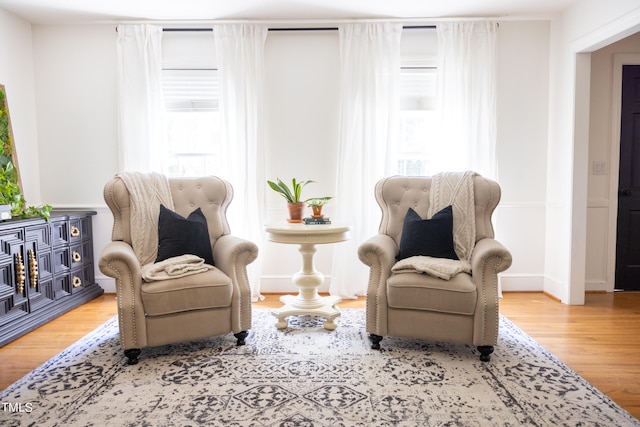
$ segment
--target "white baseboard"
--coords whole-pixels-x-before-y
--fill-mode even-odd
[[[115,280],[107,276],[101,275],[96,275],[95,279],[97,284],[103,288],[105,293],[116,293],[115,282]]]
[[[610,289],[609,285],[606,281],[602,280],[591,280],[585,282],[585,290],[591,292],[597,292],[601,291],[606,292],[612,292],[613,290],[614,289]]]
[[[559,281],[549,277],[544,277],[544,284],[543,288],[544,292],[556,298],[562,302],[566,304],[567,302],[566,298],[562,296],[564,296],[566,291],[565,286]]]
[[[535,275],[518,275],[500,274],[499,278],[501,290],[504,292],[516,292],[539,291],[544,291],[544,277]]]

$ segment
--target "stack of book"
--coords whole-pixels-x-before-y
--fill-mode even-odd
[[[305,225],[310,225],[332,224],[330,218],[324,217],[320,218],[306,217],[302,219]]]

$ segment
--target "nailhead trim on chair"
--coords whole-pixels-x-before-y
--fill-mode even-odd
[[[497,268],[501,263],[502,258],[497,256],[493,256],[486,259],[482,267],[482,272],[481,276],[483,281],[486,273],[487,266],[490,260],[496,258],[500,260],[500,262],[496,263],[493,269],[494,270],[492,276],[493,284],[497,290]],[[487,312],[485,310],[484,314],[483,325],[483,338],[482,342],[485,343],[488,341],[486,326],[488,322],[487,316]],[[498,294],[496,291],[496,298],[494,302],[495,312],[496,318],[499,318],[499,305]],[[499,325],[497,321],[496,326],[494,331],[494,335],[498,338],[499,330]],[[486,308],[486,293],[482,291],[483,303]]]
[[[118,286],[118,290],[117,294],[118,296],[123,294],[122,285],[122,279],[120,275],[120,271],[113,267],[112,262],[109,262],[109,266],[112,270],[117,272],[118,276],[117,282]],[[137,332],[135,318],[135,311],[132,311],[132,324],[133,340],[134,344],[138,345],[137,336]],[[120,331],[124,330],[123,329],[123,320],[120,315],[123,311],[122,298],[118,297],[119,326]],[[120,338],[121,346],[125,347],[124,346],[124,337],[120,333]],[[131,293],[131,304],[133,307],[135,298],[133,293]],[[125,262],[121,259],[116,259],[114,261]]]

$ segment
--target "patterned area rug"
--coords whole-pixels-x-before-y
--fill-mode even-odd
[[[275,319],[268,310],[254,310],[253,326],[245,347],[236,347],[234,337],[230,335],[198,342],[143,350],[139,365],[128,366],[119,345],[116,317],[1,393],[0,424],[4,426],[34,425],[43,426],[298,426],[313,427],[336,426],[578,426],[640,426],[638,421],[544,349],[505,318],[501,318],[500,341],[489,363],[480,362],[475,348],[385,337],[382,351],[371,350],[365,329],[364,309],[343,309],[335,332],[322,329],[323,319],[307,316],[289,318],[289,328],[280,331],[274,327]]]

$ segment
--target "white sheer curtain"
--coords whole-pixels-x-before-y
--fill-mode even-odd
[[[120,170],[126,170],[148,172],[156,170],[161,159],[156,156],[161,153],[164,142],[162,80],[162,57],[161,48],[162,28],[151,25],[127,25],[117,26],[118,86],[118,139]]]
[[[262,220],[264,216],[264,189],[266,185],[266,176],[264,170],[263,98],[264,94],[264,46],[268,30],[267,26],[244,24],[223,24],[214,26],[214,32],[221,88],[220,105],[223,157],[226,170],[221,171],[221,175],[227,178],[234,188],[234,199],[230,206],[228,214],[233,234],[243,237],[257,244],[261,251],[264,247]],[[252,296],[255,301],[260,297],[261,256],[249,266],[249,278],[252,288]]]
[[[473,170],[489,178],[497,178],[496,143],[496,38],[498,24],[494,22],[445,22],[437,24],[438,44],[438,101],[441,118],[441,136],[438,141],[443,150],[437,155],[440,171],[456,171]]]
[[[379,225],[380,211],[375,201],[374,190],[375,183],[389,173],[387,161],[392,140],[397,136],[395,125],[398,108],[398,87],[400,67],[400,44],[402,25],[391,23],[346,24],[339,27],[341,64],[341,96],[339,134],[339,148],[336,197],[334,201],[336,208],[334,222],[348,222],[352,227],[350,240],[334,245],[333,268],[329,293],[345,298],[354,298],[358,295],[364,295],[368,284],[368,268],[356,257],[359,244],[376,233]]]

